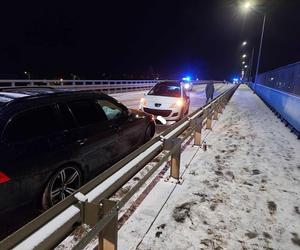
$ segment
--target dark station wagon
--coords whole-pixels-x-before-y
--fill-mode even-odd
[[[16,88],[0,90],[0,131],[1,135],[0,146],[0,220],[10,211],[29,203],[46,209],[57,203],[72,193],[86,182],[105,170],[145,142],[151,139],[155,132],[155,125],[152,116],[139,111],[129,110],[123,105],[111,97],[102,93],[89,91],[85,92],[71,91],[60,91],[49,88]]]

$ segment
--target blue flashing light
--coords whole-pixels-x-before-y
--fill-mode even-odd
[[[189,76],[185,76],[187,77],[183,77],[182,80],[185,81],[189,81],[187,82],[191,81],[191,77]]]

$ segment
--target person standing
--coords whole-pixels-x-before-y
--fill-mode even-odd
[[[206,103],[210,102],[208,101],[211,100],[212,100],[214,95],[214,86],[213,81],[209,81],[206,86],[205,90],[206,94]]]

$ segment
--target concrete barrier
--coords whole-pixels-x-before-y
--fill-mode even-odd
[[[299,136],[300,130],[300,97],[295,95],[290,94],[268,87],[258,84],[250,84],[251,87],[259,97],[269,105],[277,112],[279,113],[281,117],[285,120],[297,131]]]

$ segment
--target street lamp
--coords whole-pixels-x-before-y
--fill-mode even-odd
[[[248,1],[244,3],[243,6],[242,5],[244,11],[248,11],[252,6],[252,2]]]
[[[247,56],[248,55],[244,54],[243,53],[242,58],[246,58]]]
[[[28,80],[30,80],[30,76],[31,76],[30,72],[24,71],[24,73]]]
[[[265,13],[253,8],[254,6],[254,4],[250,1],[248,1],[243,4],[242,8],[244,12],[249,12],[247,11],[253,10],[257,13],[258,13],[263,16],[262,30],[261,31],[260,44],[259,48],[257,64],[255,77],[255,81],[256,83],[257,79],[260,63],[261,55],[262,45],[263,41],[264,33],[266,18],[266,13]]]
[[[244,41],[242,44],[242,46],[246,46],[247,45],[247,41]]]

